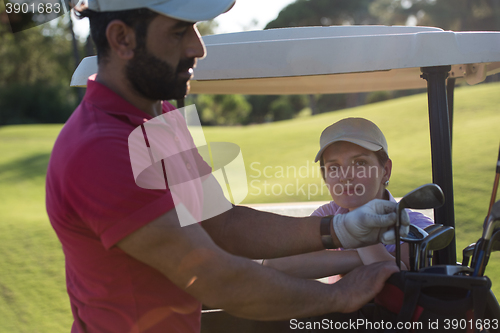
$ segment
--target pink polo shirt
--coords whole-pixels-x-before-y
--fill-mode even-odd
[[[128,137],[134,129],[150,120],[151,116],[133,106],[109,89],[91,78],[88,82],[85,98],[64,126],[55,144],[48,167],[46,187],[46,206],[50,221],[61,242],[65,256],[67,289],[74,318],[72,332],[104,333],[109,332],[125,333],[152,332],[199,332],[201,305],[197,300],[179,288],[158,271],[132,258],[114,245],[123,238],[172,209],[174,205],[170,189],[151,190],[139,187],[134,180],[129,154]],[[177,130],[187,131],[183,117],[171,104],[163,102],[163,113],[172,112],[174,123],[173,136]],[[197,162],[194,156],[193,165]]]

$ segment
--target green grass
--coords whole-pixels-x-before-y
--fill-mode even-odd
[[[11,126],[0,128],[0,259],[0,315],[1,321],[0,332],[69,332],[72,319],[67,295],[65,291],[64,260],[60,245],[49,223],[45,210],[45,176],[47,164],[54,141],[61,128],[60,125],[35,125],[31,126]]]
[[[27,332],[69,332],[72,321],[68,298],[65,290],[64,259],[60,245],[47,219],[44,204],[44,187],[46,167],[54,141],[60,129],[61,125],[31,125],[27,126],[7,126],[0,129],[0,333]],[[390,155],[394,163],[390,189],[395,196],[401,196],[417,186],[431,181],[430,144],[428,129],[427,102],[424,94],[326,114],[275,123],[242,127],[214,127],[204,129],[208,141],[228,141],[236,143],[241,147],[249,181],[249,194],[243,203],[313,201],[328,200],[329,196],[324,189],[321,196],[321,179],[313,160],[318,148],[319,135],[326,126],[345,117],[358,116],[367,118],[377,123],[387,137]],[[453,163],[457,235],[457,248],[461,249],[479,238],[481,227],[488,205],[493,182],[498,148],[500,116],[498,109],[500,102],[500,84],[486,84],[478,86],[458,88],[455,95],[455,115],[453,145]],[[500,257],[497,252],[491,259],[486,274],[492,278],[494,292],[500,296]],[[288,184],[289,195],[278,191]],[[297,179],[293,177],[293,168],[302,175]],[[266,165],[268,173],[269,178],[262,174]],[[268,195],[265,195],[264,180],[267,184]],[[308,194],[307,184],[317,184],[310,188]],[[291,177],[285,178],[287,167]],[[320,193],[313,195],[316,187]],[[457,257],[461,259],[460,250]]]

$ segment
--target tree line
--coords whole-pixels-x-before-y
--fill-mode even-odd
[[[16,33],[12,33],[12,18],[6,17],[5,9],[0,1],[0,125],[24,123],[60,123],[67,119],[81,99],[82,91],[68,86],[76,64],[83,56],[94,54],[90,41],[82,42],[75,38],[67,15],[57,21],[23,30],[34,25],[29,20],[14,22]],[[267,24],[265,29],[304,26],[356,25],[360,24],[411,25],[431,26],[457,31],[500,30],[500,0],[297,0],[283,9],[275,19]],[[281,120],[336,110],[413,93],[409,92],[378,92],[367,94],[295,95],[285,96],[201,95],[190,95],[185,104],[196,104],[202,122],[207,125],[229,125],[258,123]],[[216,26],[214,22],[205,22],[199,25],[202,34],[212,34]]]

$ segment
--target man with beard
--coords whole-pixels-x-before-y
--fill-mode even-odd
[[[234,315],[257,320],[279,320],[338,312],[348,313],[357,310],[379,292],[388,276],[398,270],[394,263],[381,263],[357,268],[334,286],[296,278],[257,264],[247,258],[272,258],[338,247],[357,247],[378,243],[395,220],[395,204],[387,201],[374,201],[351,213],[331,218],[292,218],[261,212],[238,206],[203,222],[181,228],[170,190],[151,190],[136,186],[129,157],[128,138],[131,132],[158,115],[173,114],[173,119],[165,145],[182,145],[184,139],[175,134],[185,129],[185,123],[177,110],[165,100],[183,98],[187,93],[196,59],[205,56],[205,49],[195,25],[196,21],[211,19],[230,8],[235,0],[89,0],[87,8],[79,8],[80,15],[90,19],[91,33],[98,52],[98,74],[89,79],[85,97],[63,128],[55,144],[47,174],[46,201],[49,218],[62,244],[66,262],[67,287],[74,319],[73,332],[199,332],[201,302],[213,308],[222,308]],[[193,164],[201,161],[200,155],[188,157]]]

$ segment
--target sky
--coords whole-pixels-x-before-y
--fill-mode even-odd
[[[281,10],[289,4],[296,0],[237,0],[233,8],[228,12],[219,16],[216,20],[218,22],[219,26],[216,32],[219,33],[238,32],[248,30],[256,30],[263,29],[267,23],[276,18]],[[254,19],[258,25],[254,25]]]
[[[218,27],[215,32],[220,33],[238,32],[248,30],[258,30],[263,29],[268,22],[276,18],[280,11],[289,4],[296,0],[237,0],[233,8],[228,12],[219,16],[216,20],[218,24]],[[74,20],[75,30],[76,34],[83,38],[88,35],[88,19],[82,20]]]

